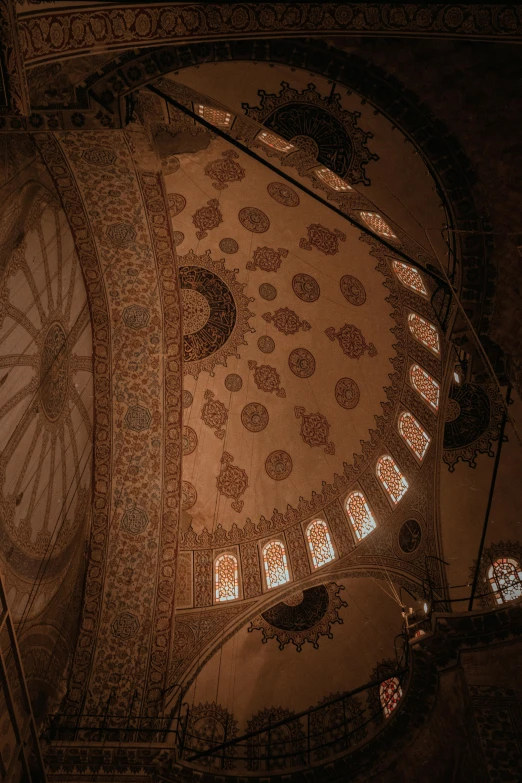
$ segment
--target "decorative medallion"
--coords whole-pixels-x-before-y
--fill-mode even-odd
[[[311,352],[303,348],[299,348],[292,351],[289,357],[288,363],[291,370],[298,378],[308,378],[312,376],[315,371],[316,365],[315,359]]]
[[[265,469],[269,477],[277,481],[285,480],[291,474],[293,466],[292,460],[289,454],[282,450],[278,450],[271,453],[267,458],[265,464]]]
[[[126,307],[123,311],[123,318],[125,325],[129,328],[137,330],[146,326],[147,326],[150,320],[150,313],[149,309],[138,305],[133,305]]]
[[[93,165],[106,166],[114,164],[116,160],[116,155],[112,150],[101,147],[96,147],[85,150],[82,154],[82,158]]]
[[[144,431],[149,429],[151,424],[152,419],[151,414],[148,408],[138,405],[128,407],[124,420],[124,422],[127,428],[136,432]]]
[[[292,287],[296,296],[303,301],[309,303],[315,302],[320,297],[320,287],[316,280],[310,275],[303,273],[299,273],[292,278]]]
[[[278,203],[289,207],[295,207],[299,205],[300,201],[299,195],[289,186],[283,183],[274,182],[276,183],[271,183],[267,186],[267,190],[270,196]]]
[[[117,247],[124,247],[135,241],[136,237],[136,232],[133,226],[127,223],[117,223],[109,226],[106,230],[106,234]]]
[[[191,483],[186,481],[182,481],[182,510],[187,510],[193,507],[196,502],[197,498],[197,493],[194,487]]]
[[[457,462],[461,461],[466,462],[472,467],[476,466],[476,456],[481,452],[493,457],[492,442],[498,440],[504,405],[495,385],[490,384],[465,383],[453,386],[448,408],[451,421],[446,418],[444,429],[443,452],[444,461],[452,472]]]
[[[343,624],[339,615],[340,608],[349,606],[340,596],[340,592],[345,589],[343,585],[338,585],[334,581],[309,588],[299,593],[295,593],[259,615],[252,621],[248,631],[261,630],[263,635],[262,643],[266,643],[270,639],[274,638],[278,641],[280,651],[289,643],[294,644],[298,653],[304,644],[309,641],[317,650],[319,636],[334,637],[330,627],[336,623]]]
[[[246,264],[246,268],[253,271],[260,269],[267,272],[276,272],[279,268],[282,262],[282,259],[287,257],[289,251],[283,248],[278,248],[277,250],[267,247],[258,247],[253,254],[253,259]]]
[[[169,193],[168,196],[169,212],[172,218],[178,215],[186,208],[186,200],[184,196],[180,194],[176,193]]]
[[[267,365],[262,365],[258,366],[256,361],[250,360],[248,362],[249,369],[254,370],[254,381],[259,389],[270,393],[276,390],[276,395],[280,397],[286,397],[286,392],[284,388],[280,386],[280,376],[276,369]]]
[[[129,612],[123,612],[112,622],[111,629],[113,634],[122,640],[127,640],[136,635],[140,627],[140,623],[138,617]]]
[[[260,337],[257,342],[259,349],[264,353],[269,353],[273,352],[275,348],[275,344],[274,340],[270,337],[265,335]]]
[[[241,389],[243,384],[242,379],[239,375],[235,374],[228,374],[225,379],[224,384],[227,390],[231,392],[236,392]]]
[[[221,469],[216,481],[218,492],[228,498],[233,498],[231,505],[232,509],[239,513],[242,509],[244,504],[244,500],[239,500],[240,496],[244,493],[248,486],[248,478],[246,471],[232,464],[233,458],[228,452],[224,452],[221,461]]]
[[[218,190],[222,190],[228,187],[227,183],[239,181],[245,177],[245,170],[236,162],[239,157],[237,153],[233,150],[227,150],[222,153],[222,158],[212,161],[205,166],[204,173],[213,180],[213,187]]]
[[[183,455],[186,456],[192,453],[196,449],[198,441],[196,433],[192,428],[188,426],[184,426],[183,429],[182,445],[183,451]]]
[[[245,207],[240,210],[237,217],[245,229],[254,233],[263,233],[267,231],[270,225],[270,221],[266,214],[259,209],[254,207]]]
[[[348,302],[353,305],[358,306],[362,305],[366,300],[366,295],[365,288],[359,280],[353,276],[349,275],[344,275],[340,281],[340,289],[343,295]]]
[[[220,241],[219,246],[222,252],[229,254],[236,254],[239,248],[237,241],[232,238],[225,238]]]
[[[225,432],[224,426],[228,419],[228,412],[224,404],[214,398],[213,392],[207,389],[204,395],[206,401],[203,406],[201,412],[201,418],[207,426],[215,430],[215,434],[218,438],[223,439]]]
[[[340,406],[346,409],[352,409],[356,407],[359,402],[360,396],[359,387],[353,379],[347,378],[341,378],[337,383],[335,389],[335,396],[336,400]]]
[[[176,247],[180,246],[183,242],[185,237],[184,236],[183,232],[179,231],[173,231],[172,235],[173,239],[173,242],[175,246]]]
[[[247,320],[254,315],[248,309],[248,303],[254,300],[244,295],[243,290],[245,286],[237,281],[234,273],[225,268],[224,261],[213,261],[209,250],[201,256],[191,252],[179,258],[180,267],[179,273],[183,306],[183,325],[184,329],[183,344],[184,373],[192,375],[196,378],[203,369],[212,375],[216,364],[226,365],[229,355],[239,358],[238,347],[247,343],[244,338],[246,333],[253,330]]]
[[[306,415],[304,407],[296,406],[294,408],[295,418],[302,418],[301,429],[301,436],[304,442],[311,446],[324,446],[324,453],[331,455],[335,454],[335,446],[333,442],[328,441],[330,425],[325,417],[319,413],[315,413]]]
[[[333,327],[328,328],[325,333],[331,341],[338,340],[339,344],[343,351],[349,358],[358,359],[367,351],[370,357],[374,357],[377,353],[375,346],[371,343],[367,344],[362,334],[361,330],[354,325],[349,324],[345,324],[337,333]]]
[[[253,402],[246,405],[243,409],[241,415],[241,420],[244,427],[251,432],[259,432],[265,429],[268,423],[269,419],[268,411],[262,404]]]
[[[306,321],[301,321],[296,313],[289,308],[285,307],[286,308],[279,308],[273,315],[269,312],[262,315],[263,319],[268,323],[272,323],[278,330],[286,335],[294,334],[301,329],[304,331],[308,331],[312,326]]]
[[[267,301],[271,301],[276,298],[277,294],[276,288],[272,285],[268,283],[264,283],[260,285],[259,290],[260,296]]]
[[[189,408],[192,404],[193,400],[193,396],[191,392],[187,390],[183,390],[182,401],[183,408]]]
[[[421,542],[422,536],[422,530],[418,521],[414,519],[411,519],[403,523],[399,531],[398,538],[399,546],[403,553],[410,555],[417,550]]]
[[[372,134],[364,132],[356,123],[360,113],[356,111],[352,112],[342,107],[340,93],[322,96],[312,84],[300,91],[291,87],[283,80],[279,94],[270,94],[260,91],[261,98],[260,106],[254,107],[244,104],[245,114],[286,140],[296,144],[296,138],[313,143],[315,158],[341,178],[347,178],[350,183],[362,182],[368,186],[370,182],[365,173],[365,166],[372,160],[377,160],[378,156],[370,152],[367,147],[367,141],[372,138]]]
[[[207,206],[202,207],[196,211],[192,218],[193,223],[198,230],[196,232],[196,237],[201,240],[205,238],[209,231],[217,227],[223,220],[222,214],[219,208],[219,203],[217,199],[212,199],[207,202]]]
[[[302,238],[299,243],[299,247],[303,249],[310,250],[314,247],[320,251],[327,255],[335,255],[339,250],[339,240],[343,242],[346,240],[346,235],[338,229],[331,231],[327,228],[319,224],[312,224],[307,227],[308,239]]]
[[[66,334],[61,323],[56,320],[48,329],[43,344],[40,362],[40,397],[44,413],[51,422],[57,421],[63,409],[68,396],[69,372],[69,354]]]
[[[131,507],[126,510],[121,520],[120,527],[125,531],[133,535],[138,535],[145,531],[149,523],[148,515],[144,510],[138,507]]]

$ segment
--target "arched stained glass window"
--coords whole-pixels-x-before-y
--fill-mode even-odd
[[[358,491],[354,491],[348,497],[346,501],[346,509],[358,539],[361,540],[376,528],[376,523],[373,517],[363,494]]]
[[[387,239],[398,240],[396,235],[386,221],[377,213],[362,211],[360,213],[361,217],[373,232]]]
[[[333,548],[327,524],[322,520],[318,519],[310,523],[306,529],[306,533],[314,567],[317,568],[330,562],[335,558],[335,554]]]
[[[440,386],[424,369],[417,364],[413,364],[410,368],[410,381],[413,387],[426,402],[436,411],[438,411],[439,404]]]
[[[289,142],[276,134],[272,133],[269,131],[264,130],[257,133],[256,139],[269,146],[283,153],[287,153],[296,148],[295,145]]]
[[[238,562],[235,556],[227,553],[218,557],[215,562],[215,600],[219,602],[238,599],[239,595]]]
[[[414,338],[418,340],[422,344],[429,349],[436,355],[440,355],[440,343],[438,331],[433,324],[415,313],[408,314],[408,323],[410,331]]]
[[[399,433],[416,456],[422,461],[425,455],[431,440],[430,436],[426,432],[417,420],[411,413],[404,411],[400,416],[398,422]]]
[[[512,558],[498,558],[491,566],[488,572],[488,577],[496,600],[499,604],[516,599],[522,595],[522,570],[519,562]]]
[[[335,191],[340,192],[352,190],[351,186],[332,171],[326,167],[316,168],[315,171],[316,175],[327,185]]]
[[[199,116],[203,118],[208,122],[214,125],[222,127],[230,127],[232,122],[232,114],[226,110],[199,103],[197,106],[197,112]]]
[[[290,581],[285,548],[281,541],[271,541],[263,547],[263,558],[267,587],[272,588],[286,583]]]
[[[406,479],[401,472],[393,458],[389,455],[385,455],[380,457],[377,463],[377,475],[394,504],[398,503],[407,491],[409,485]]]
[[[396,708],[403,694],[401,686],[398,678],[393,677],[384,681],[380,684],[379,691],[380,702],[385,718],[388,718]]]
[[[429,295],[422,277],[419,271],[415,267],[395,259],[393,262],[393,268],[398,278],[403,285],[424,296]]]

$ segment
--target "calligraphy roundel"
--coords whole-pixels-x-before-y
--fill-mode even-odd
[[[191,251],[186,255],[181,256],[179,272],[183,315],[183,349],[184,371],[196,377],[202,369],[212,373],[216,364],[225,364],[229,355],[238,356],[238,346],[245,343],[244,336],[251,328],[247,320],[253,315],[247,308],[250,299],[243,294],[244,285],[236,280],[234,272],[226,269],[223,260],[213,261],[209,251],[199,257]]]

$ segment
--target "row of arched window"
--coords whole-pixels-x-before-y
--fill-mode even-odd
[[[283,541],[278,539],[267,542],[262,548],[262,559],[266,588],[271,589],[289,582],[290,578],[287,555]],[[217,602],[239,599],[238,560],[234,554],[226,553],[219,556],[215,563],[215,598]],[[307,526],[305,534],[313,567],[319,568],[335,559],[335,552],[327,523],[321,519],[315,519]],[[409,484],[393,457],[384,453],[377,461],[376,474],[393,506],[398,504],[409,488]],[[364,494],[359,490],[353,490],[346,499],[345,508],[357,540],[361,541],[376,528],[377,524]],[[430,436],[410,411],[403,410],[398,417],[397,426],[400,435],[419,462],[423,461],[431,441]],[[438,412],[440,389],[438,382],[418,364],[410,365],[409,379],[412,386],[424,402],[434,411]],[[438,356],[440,353],[439,332],[434,325],[414,312],[408,315],[408,323],[411,334],[422,344]],[[428,292],[420,272],[416,268],[395,259],[392,266],[401,283],[422,296],[427,296]]]

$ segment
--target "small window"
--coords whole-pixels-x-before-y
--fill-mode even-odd
[[[410,331],[414,338],[438,356],[440,355],[440,344],[438,331],[433,324],[415,313],[408,314],[408,323]]]
[[[323,520],[315,520],[305,529],[314,567],[318,568],[334,560],[335,555],[327,525]]]
[[[257,134],[256,139],[260,141],[264,144],[283,153],[288,153],[296,148],[294,145],[277,135],[268,131],[263,130]]]
[[[405,411],[400,415],[398,423],[399,433],[416,456],[422,461],[430,444],[431,439],[414,416],[410,413]]]
[[[386,221],[377,213],[361,211],[360,214],[365,223],[366,223],[373,232],[387,239],[397,240],[398,238]]]
[[[393,268],[397,277],[402,284],[419,294],[427,297],[428,293],[422,277],[419,271],[413,266],[397,260],[393,260]]]
[[[361,540],[376,528],[376,523],[371,513],[365,498],[361,492],[355,491],[350,494],[346,501],[346,509],[358,540]]]
[[[454,381],[456,384],[460,384],[460,376],[458,372],[456,371],[454,371]]]
[[[385,718],[388,718],[397,707],[399,702],[403,695],[401,686],[398,678],[393,677],[383,681],[380,685],[379,692],[380,702]]]
[[[215,562],[215,596],[216,602],[228,601],[237,599],[239,595],[238,562],[235,556],[227,553],[218,557]]]
[[[436,411],[438,411],[440,390],[439,384],[421,367],[417,363],[410,366],[410,381],[413,387],[424,400]]]
[[[407,491],[409,485],[406,479],[391,456],[385,455],[380,457],[377,463],[377,475],[394,504],[399,502]]]
[[[290,581],[285,548],[281,541],[271,541],[263,547],[263,558],[267,587],[273,588],[286,583]]]
[[[498,604],[513,600],[522,596],[522,571],[519,562],[512,558],[498,558],[491,566],[488,572],[488,577],[496,600]]]
[[[335,191],[340,192],[344,192],[352,190],[352,187],[346,182],[332,171],[326,167],[323,167],[315,169],[315,173],[319,179],[320,179],[329,187]]]
[[[199,103],[196,107],[197,114],[208,122],[219,127],[223,127],[227,128],[231,126],[233,115],[229,112],[223,109],[218,108]]]

